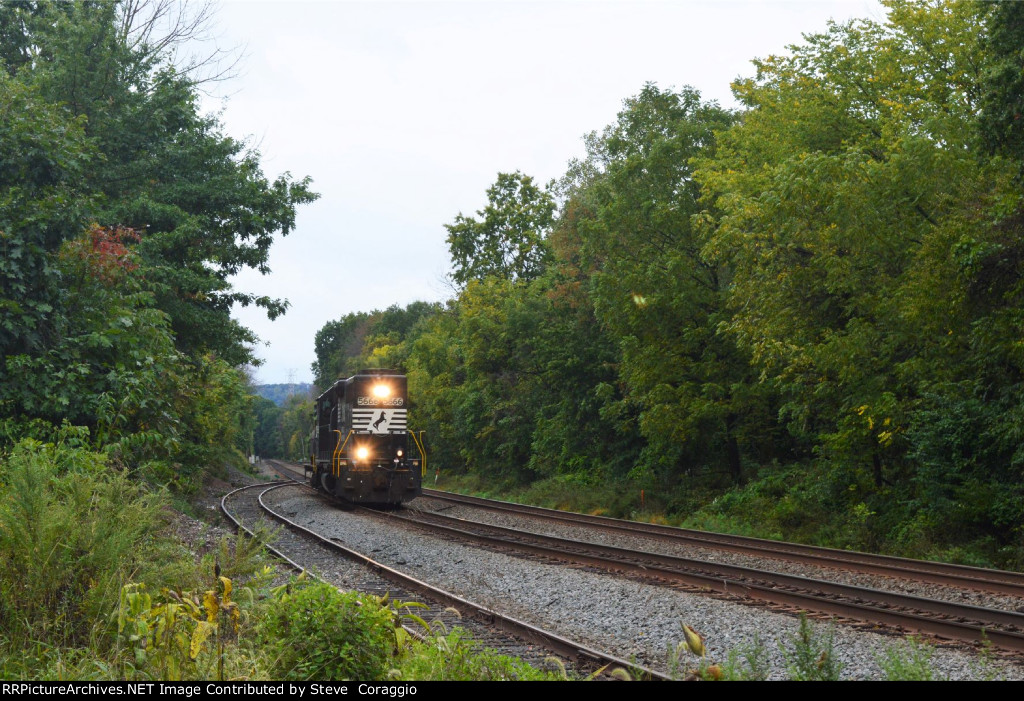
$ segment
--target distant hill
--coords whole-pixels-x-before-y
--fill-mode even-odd
[[[260,396],[272,401],[278,406],[282,406],[287,398],[293,395],[308,396],[311,389],[312,385],[308,383],[293,383],[291,384],[274,384],[258,385],[254,387],[255,393]]]

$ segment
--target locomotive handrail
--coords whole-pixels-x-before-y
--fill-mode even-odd
[[[426,466],[427,460],[427,456],[420,437],[419,439],[414,431],[409,431],[409,435],[411,435],[420,453],[421,459],[421,478],[427,474]],[[424,431],[420,431],[421,434],[426,432]]]
[[[422,459],[421,470],[421,478],[425,477],[427,473],[427,454],[425,448],[425,430],[420,430],[418,440]]]
[[[332,475],[335,477],[340,477],[340,456],[353,432],[350,430],[343,444],[341,440],[341,431],[336,429],[333,431],[338,434],[338,439],[335,450],[332,456]]]

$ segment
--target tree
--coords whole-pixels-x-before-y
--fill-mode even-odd
[[[546,316],[547,300],[528,284],[491,276],[471,281],[447,311],[432,318],[413,344],[409,361],[410,396],[441,449],[458,457],[447,455],[443,463],[448,470],[463,465],[475,472],[523,479],[529,475],[530,448],[538,407],[546,398],[534,342]]]
[[[217,80],[229,73],[238,61],[229,61],[225,68],[224,63],[234,52],[216,46],[207,52],[197,54],[193,51],[212,42],[208,32],[216,7],[208,0],[119,0],[111,2],[89,3],[62,2],[53,0],[10,0],[0,5],[0,58],[12,72],[24,67],[37,68],[41,62],[53,57],[45,43],[35,41],[38,33],[68,20],[73,24],[89,24],[94,17],[115,28],[110,38],[148,64],[167,62],[174,64],[179,73],[187,76],[194,85]],[[77,79],[88,80],[95,76],[81,75]]]
[[[747,109],[740,124],[720,136],[717,153],[697,162],[696,178],[716,200],[719,214],[713,218],[705,256],[732,271],[727,329],[751,355],[766,380],[780,388],[791,432],[815,450],[816,497],[840,523],[860,509],[884,512],[874,536],[902,541],[933,538],[953,522],[960,535],[996,532],[1009,543],[1008,514],[1020,514],[1020,394],[1024,368],[1008,339],[1020,337],[1022,292],[1018,228],[1003,216],[1020,198],[1013,185],[1014,168],[1003,159],[984,157],[978,135],[981,79],[986,65],[984,19],[990,8],[976,3],[893,3],[886,22],[856,21],[810,36],[788,56],[759,60],[757,76],[733,87]],[[999,527],[978,503],[999,504]]]
[[[417,335],[419,326],[440,310],[440,304],[417,301],[404,308],[394,305],[383,311],[349,313],[339,320],[326,323],[316,334],[315,342],[316,360],[313,365],[316,386],[321,390],[326,390],[338,379],[348,377],[365,367],[384,367],[400,370],[404,369],[409,350],[409,341]]]
[[[254,435],[254,451],[256,455],[269,458],[280,458],[286,456],[286,446],[281,433],[281,421],[284,410],[272,401],[263,397],[256,397],[253,408],[256,424]]]
[[[139,246],[147,276],[161,308],[170,315],[179,348],[193,356],[212,351],[236,365],[252,360],[250,345],[257,339],[229,317],[233,304],[262,306],[272,319],[286,309],[286,302],[230,289],[228,278],[245,266],[267,272],[269,249],[275,235],[286,235],[294,228],[296,206],[316,199],[307,178],[294,182],[287,173],[270,182],[261,172],[259,154],[223,134],[217,119],[199,115],[194,79],[170,64],[171,49],[198,28],[180,30],[178,39],[168,42],[154,40],[150,29],[134,35],[128,17],[138,14],[139,2],[47,2],[16,4],[3,9],[11,23],[0,37],[0,54],[10,75],[34,87],[45,101],[62,104],[71,118],[83,117],[80,123],[105,166],[81,171],[80,187],[98,196],[94,217],[108,224],[131,227],[143,235]]]
[[[982,89],[980,129],[986,146],[991,153],[1000,152],[1018,162],[1024,176],[1024,4],[1018,2],[984,3],[989,13],[986,24],[985,42],[988,58],[981,85]]]
[[[273,316],[284,311],[286,302],[231,289],[227,279],[245,266],[268,272],[267,257],[273,238],[293,230],[297,205],[315,199],[307,178],[295,182],[288,173],[270,181],[261,171],[258,154],[224,134],[217,119],[199,114],[195,73],[175,68],[173,50],[200,29],[204,12],[173,25],[164,36],[155,27],[172,7],[167,1],[77,2],[14,2],[0,4],[0,320],[0,431],[8,442],[43,425],[70,421],[90,429],[90,439],[134,468],[146,464],[149,475],[187,490],[201,471],[250,449],[249,400],[243,375],[235,368],[252,358],[249,346],[256,337],[229,317],[233,304],[257,304]]]
[[[733,340],[718,333],[718,326],[726,319],[724,270],[701,256],[701,236],[693,222],[705,209],[699,186],[692,177],[691,158],[713,153],[716,131],[728,128],[734,117],[716,105],[703,103],[695,90],[665,91],[650,83],[636,96],[627,100],[615,123],[587,137],[587,163],[576,164],[562,183],[568,202],[558,229],[560,241],[574,240],[581,268],[587,272],[589,289],[597,316],[620,346],[619,377],[629,404],[638,412],[638,427],[648,444],[635,474],[672,480],[695,467],[725,465],[734,479],[742,477],[740,439],[755,443],[753,436],[744,436],[744,418],[754,412],[753,379],[746,356],[737,350]]]
[[[511,280],[529,280],[538,276],[543,270],[547,260],[547,251],[544,238],[553,221],[555,204],[550,194],[534,185],[532,178],[517,171],[513,174],[499,173],[496,182],[487,190],[488,204],[483,210],[476,212],[480,220],[458,214],[454,222],[445,226],[449,233],[447,238],[454,268],[452,279],[463,288],[470,280],[493,276]]]
[[[134,275],[139,259],[126,245],[134,235],[128,230],[110,230],[95,226],[89,232],[63,244],[52,263],[64,289],[64,301],[54,311],[44,346],[28,352],[7,354],[4,360],[5,381],[0,386],[1,415],[16,419],[41,418],[56,424],[64,420],[90,428],[97,447],[117,444],[122,457],[146,442],[168,451],[179,437],[180,415],[175,412],[172,398],[178,386],[183,358],[176,352],[166,315],[153,308],[152,296],[143,291]]]
[[[46,102],[36,89],[26,86],[0,72],[0,197],[0,352],[5,357],[16,354],[41,352],[53,334],[61,298],[55,255],[64,241],[81,234],[94,203],[83,183],[84,175],[96,162],[98,155],[84,135],[84,120],[68,117],[61,109]],[[4,379],[4,370],[0,367],[0,386]]]

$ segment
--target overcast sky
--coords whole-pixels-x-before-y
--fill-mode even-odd
[[[321,199],[299,209],[296,230],[273,244],[270,275],[242,274],[234,280],[236,288],[289,299],[289,313],[271,323],[255,309],[239,310],[235,316],[265,341],[256,351],[266,362],[255,372],[258,383],[310,382],[314,335],[326,323],[348,313],[452,296],[444,281],[449,268],[445,226],[460,212],[470,216],[485,205],[485,191],[499,172],[521,171],[544,183],[563,174],[569,160],[584,155],[582,136],[612,122],[625,99],[638,93],[646,81],[665,88],[689,85],[724,106],[735,106],[729,87],[734,78],[753,75],[751,59],[781,53],[804,34],[824,30],[829,19],[883,18],[882,6],[870,0],[607,2],[386,2],[221,1],[214,29],[221,47],[245,47],[238,77],[216,84],[204,108],[219,112],[227,135],[249,139],[261,154],[264,172],[271,180],[287,170],[297,178],[309,175]]]

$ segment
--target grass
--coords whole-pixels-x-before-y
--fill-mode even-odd
[[[546,669],[537,669],[522,660],[497,653],[484,647],[474,640],[461,628],[456,628],[447,633],[440,632],[408,647],[395,660],[396,665],[389,675],[389,679],[400,681],[449,681],[470,680],[493,681],[559,681],[569,679],[563,666],[553,663]]]
[[[886,646],[882,653],[876,657],[876,661],[882,669],[887,681],[945,681],[949,679],[935,671],[932,660],[934,652],[934,648],[912,637],[907,640]]]
[[[276,573],[263,547],[268,535],[224,537],[198,558],[179,543],[169,524],[175,499],[165,490],[151,488],[110,463],[105,455],[83,447],[24,440],[0,458],[0,621],[0,680],[258,680],[295,678],[406,680],[564,680],[564,668],[539,669],[482,647],[462,630],[432,631],[423,641],[397,633],[396,623],[414,618],[415,603],[402,606],[294,579],[282,586],[272,587]]]

